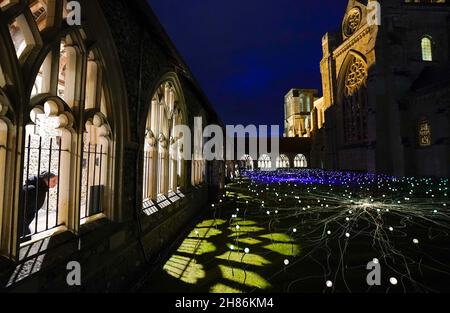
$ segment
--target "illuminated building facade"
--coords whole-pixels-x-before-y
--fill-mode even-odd
[[[323,98],[316,102],[325,113],[311,123],[324,125],[313,132],[311,166],[330,169],[368,171],[395,175],[450,176],[450,131],[449,127],[450,85],[449,63],[450,59],[450,4],[445,1],[406,1],[394,0],[382,1],[379,24],[375,12],[368,9],[371,1],[350,0],[345,12],[340,33],[326,33],[322,40],[323,56],[320,66],[322,76]]]

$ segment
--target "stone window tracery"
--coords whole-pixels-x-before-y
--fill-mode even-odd
[[[0,44],[6,42],[11,48],[23,73],[23,77],[17,77],[9,73],[8,80],[12,88],[24,88],[18,91],[28,96],[29,103],[24,103],[24,131],[21,138],[15,138],[21,155],[23,175],[15,183],[20,204],[10,216],[13,225],[8,225],[13,229],[5,254],[14,255],[16,250],[14,242],[23,241],[25,246],[28,239],[34,239],[34,235],[49,236],[58,231],[78,232],[80,225],[87,222],[86,218],[112,217],[112,179],[114,172],[112,168],[114,156],[112,141],[114,129],[109,126],[112,112],[108,98],[109,89],[101,62],[100,51],[97,47],[98,39],[87,35],[84,28],[70,26],[64,23],[62,4],[56,0],[39,0],[19,1],[0,1],[1,10],[5,12],[5,26],[9,29],[9,33],[0,35]],[[39,183],[43,172],[50,172],[58,176],[57,187],[50,189],[45,196],[45,203],[37,209],[31,224],[23,219],[28,200],[23,189],[34,179]],[[85,65],[91,61],[96,64],[96,80],[91,79],[91,71]],[[91,81],[84,89],[80,84],[86,81]],[[0,85],[3,85],[3,72],[0,71]],[[6,118],[0,113],[0,124]],[[95,217],[85,211],[99,213]],[[1,241],[3,250],[5,246],[2,236]],[[85,183],[87,177],[93,183]],[[93,152],[89,154],[89,145]],[[90,162],[90,170],[86,165]],[[27,228],[30,233],[25,235]]]
[[[347,75],[345,84],[346,90],[346,96],[350,96],[364,84],[366,80],[367,76],[367,72],[365,62],[359,58],[355,58],[349,68]]]
[[[183,181],[185,162],[182,158],[183,148],[180,136],[175,133],[176,126],[184,124],[184,117],[180,105],[180,95],[171,82],[163,82],[156,91],[152,99],[151,105],[147,119],[144,148],[144,166],[143,189],[144,212],[148,209],[145,205],[147,202],[160,201],[164,202],[167,196],[179,192],[178,188],[183,187]]]
[[[345,18],[343,29],[344,27],[344,36],[349,37],[355,33],[358,29],[361,24],[362,20],[362,14],[361,10],[357,7],[356,7],[352,9],[351,9],[347,15],[346,20]]]
[[[285,155],[283,154],[279,156],[276,161],[277,168],[280,169],[289,168],[290,166],[289,158]]]
[[[259,168],[262,169],[268,169],[272,168],[272,162],[270,156],[266,154],[265,154],[261,156],[258,163],[259,163]]]
[[[345,72],[343,85],[343,110],[344,142],[347,144],[357,144],[367,140],[367,93],[366,82],[368,73],[367,72],[367,66],[364,60],[352,54],[349,57],[347,68]]]
[[[296,156],[294,160],[294,167],[297,168],[305,168],[309,165],[307,165],[307,160],[305,155],[301,154],[300,154]]]

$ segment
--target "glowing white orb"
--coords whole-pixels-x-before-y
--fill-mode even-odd
[[[350,221],[350,220],[347,216],[346,221]]]
[[[419,240],[417,239],[413,239],[413,243],[415,244],[419,244]]]
[[[393,285],[397,285],[398,284],[398,280],[396,278],[392,277],[391,279],[390,277],[390,283]]]
[[[327,281],[326,284],[327,287],[330,288],[334,285],[333,284],[331,281]]]
[[[373,261],[374,264],[379,264],[379,260],[376,258],[374,258]]]
[[[289,265],[289,263],[290,263],[288,259],[285,259],[284,262],[285,266]]]
[[[326,234],[331,235],[332,232],[330,230],[326,232],[328,233]]]
[[[247,255],[250,251],[250,249],[249,248],[245,248],[244,251]]]
[[[393,227],[389,227],[389,231],[393,232],[394,230],[394,228]]]
[[[297,231],[296,227],[295,229],[294,227],[293,232],[296,233]]]
[[[266,215],[270,215],[270,212],[269,211],[265,212],[268,214]]]
[[[348,238],[351,236],[349,235],[351,234],[347,233],[344,235]]]
[[[236,229],[239,230],[240,228],[239,224],[238,226],[237,224]]]
[[[234,250],[235,248],[234,244],[233,246],[232,244],[230,247],[230,250]]]

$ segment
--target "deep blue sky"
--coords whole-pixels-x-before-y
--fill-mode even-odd
[[[321,91],[319,63],[322,57],[321,38],[327,31],[339,31],[347,0],[155,0],[148,0],[169,35],[225,124],[268,124],[279,124],[282,128],[284,96],[291,88],[317,88]]]

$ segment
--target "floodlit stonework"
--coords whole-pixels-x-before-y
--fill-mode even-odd
[[[449,73],[450,59],[449,45],[450,23],[448,18],[450,6],[446,1],[408,1],[388,0],[381,3],[381,25],[367,23],[369,1],[350,0],[344,15],[341,32],[325,34],[322,40],[323,58],[320,64],[323,88],[323,98],[317,102],[318,111],[325,110],[322,120],[312,121],[324,127],[312,132],[313,139],[311,157],[312,166],[326,169],[357,170],[397,175],[450,176],[449,100],[448,93],[450,89]]]
[[[181,57],[145,1],[95,0],[80,0],[82,18],[80,26],[68,22],[71,13],[65,0],[6,1],[0,2],[0,25],[5,32],[0,33],[0,286],[12,290],[67,290],[65,265],[72,260],[83,264],[83,284],[78,290],[121,290],[136,278],[146,265],[181,232],[183,228],[207,203],[215,198],[223,187],[224,162],[179,159],[183,148],[173,128],[182,123],[193,129],[194,117],[201,116],[204,124],[222,124]],[[24,213],[20,208],[31,201],[22,191],[42,171],[49,171],[58,176],[58,186],[50,190],[42,208],[29,226],[29,238],[22,234]]]

